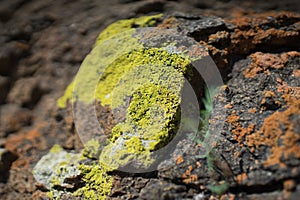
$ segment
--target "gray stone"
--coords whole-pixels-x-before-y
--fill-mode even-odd
[[[43,156],[36,165],[33,170],[34,178],[45,187],[48,189],[55,187],[53,186],[65,188],[69,188],[69,189],[74,187],[74,185],[67,183],[67,179],[71,179],[76,177],[80,175],[80,171],[78,168],[78,162],[80,154],[68,153],[62,149],[59,145],[55,145],[50,151],[47,155]]]

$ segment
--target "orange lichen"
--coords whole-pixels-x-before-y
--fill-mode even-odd
[[[256,45],[271,44],[280,45],[287,42],[291,42],[295,38],[299,37],[299,33],[296,29],[295,31],[289,30],[283,30],[278,28],[274,28],[270,27],[270,23],[274,23],[274,21],[277,26],[285,22],[287,18],[292,19],[299,19],[299,14],[292,13],[286,12],[269,12],[271,13],[254,14],[243,17],[234,18],[229,22],[236,25],[236,27],[233,34],[231,34],[231,45],[229,48],[230,51],[235,52],[241,54],[248,54],[258,46]],[[272,21],[269,21],[271,17]]]
[[[188,166],[188,168],[182,176],[183,182],[186,184],[197,181],[198,180],[198,176],[195,174],[191,174],[192,170],[193,170],[193,166],[189,165],[191,166]]]
[[[247,135],[253,132],[255,127],[255,124],[251,124],[246,128],[244,128],[241,126],[236,127],[233,131],[234,137],[235,140],[238,141],[239,145],[242,146],[243,146],[242,142],[246,135]]]
[[[264,97],[275,97],[276,96],[274,92],[272,91],[265,91],[264,95],[266,96]]]
[[[13,168],[22,168],[27,169],[30,165],[31,163],[39,161],[38,160],[38,152],[36,151],[43,150],[46,148],[46,142],[42,136],[42,135],[39,130],[40,130],[41,126],[38,126],[38,127],[31,130],[27,132],[22,132],[19,134],[8,137],[5,144],[5,148],[10,151],[15,153],[19,156],[17,160],[13,162],[12,167]]]
[[[228,194],[223,194],[220,198],[220,200],[235,200],[236,199],[234,194],[230,194],[226,193]],[[216,200],[217,198],[211,196],[209,200]]]
[[[191,166],[188,166],[188,169],[187,169],[185,174],[188,176],[192,175],[191,174],[192,169],[193,171],[193,166],[189,165]]]
[[[300,52],[295,51],[291,51],[287,53],[291,58],[298,57],[300,57]]]
[[[287,82],[282,81],[280,78],[277,78],[277,83],[278,83],[277,87],[277,91],[283,93],[283,95],[282,96],[287,103],[289,102],[291,98],[299,98],[300,94],[300,87],[293,87],[288,85]]]
[[[241,173],[243,174],[240,174],[236,176],[236,180],[238,184],[241,184],[248,178],[246,173]]]
[[[269,166],[273,165],[278,164],[282,167],[286,167],[284,160],[290,158],[288,157],[293,156],[296,158],[300,158],[300,148],[298,144],[300,137],[298,133],[297,135],[294,131],[293,123],[290,122],[290,117],[291,117],[300,113],[300,99],[292,98],[290,106],[286,110],[282,112],[277,111],[265,119],[262,127],[255,133],[251,135],[246,136],[247,145],[252,147],[252,151],[259,147],[263,145],[269,146],[271,149],[271,154],[264,163],[265,166]]]
[[[227,122],[233,125],[234,126],[238,126],[239,123],[238,122],[240,117],[235,114],[235,112],[233,112],[232,115],[228,116],[226,120],[226,122]]]
[[[200,162],[197,161],[196,164],[199,169],[201,166],[202,166]]]
[[[250,134],[254,131],[255,127],[255,124],[251,124],[246,128],[242,127],[240,123],[239,122],[239,116],[235,115],[235,113],[232,114],[232,115],[227,118],[226,122],[230,123],[232,126],[232,132],[234,136],[233,136],[236,141],[238,141],[239,145],[239,146],[243,146],[243,141],[246,135]]]
[[[198,180],[198,176],[196,175],[192,175],[188,178],[186,178],[182,181],[186,184],[188,184],[194,182]]]
[[[291,18],[291,19],[300,17],[300,15],[295,13],[283,11],[277,12],[270,12],[258,13],[245,16],[245,13],[238,10],[236,17],[232,18],[232,19],[230,22],[235,24],[237,27],[242,29],[246,27],[253,26],[260,26],[266,24],[267,24],[271,21],[267,18],[273,17],[272,18],[276,19],[277,22],[284,22],[287,18]]]
[[[182,156],[180,156],[182,155],[178,156],[176,160],[176,164],[180,164],[184,162],[184,160]]]
[[[289,191],[291,191],[295,189],[296,185],[295,181],[293,179],[289,179],[284,181],[283,186],[284,190]]]
[[[164,19],[162,23],[157,26],[157,27],[162,28],[170,28],[174,27],[173,28],[177,26],[178,24],[178,22],[176,22],[176,18],[174,17],[169,17],[171,18]]]
[[[250,54],[250,59],[251,57],[252,61],[244,72],[244,76],[247,78],[252,78],[256,76],[258,74],[263,72],[269,74],[268,70],[270,69],[268,68],[279,69],[283,68],[286,62],[276,55],[267,53],[258,52],[251,55]]]
[[[299,69],[295,69],[294,71],[293,69],[293,75],[297,77],[300,77],[300,70]]]
[[[251,113],[256,113],[257,109],[255,108],[251,108],[253,109],[249,109],[248,112]]]
[[[238,151],[235,151],[234,153],[234,157],[237,158],[242,154]]]
[[[231,109],[233,106],[230,104],[226,104],[225,107],[227,109]]]
[[[217,33],[213,34],[210,35],[208,39],[209,42],[213,42],[217,41],[216,42],[220,40],[220,39],[224,39],[229,38],[229,33],[226,31],[218,31]]]
[[[256,75],[260,73],[264,73],[268,75],[270,75],[269,69],[271,68],[276,69],[280,69],[284,67],[289,60],[289,58],[300,57],[300,53],[299,52],[291,51],[292,52],[283,53],[279,55],[267,53],[257,52],[253,54],[249,55],[252,60],[252,61],[244,72],[244,76],[247,78],[252,78],[256,76]],[[297,70],[294,70],[295,77],[296,75],[300,76],[300,72],[297,72]]]
[[[258,45],[263,44],[265,40],[273,41],[279,44],[280,43],[284,42],[286,38],[299,37],[299,33],[296,31],[288,31],[271,28],[267,30],[264,30],[258,27],[256,29],[254,28],[247,31],[236,29],[234,34],[231,35],[231,37],[232,47],[229,49],[235,52],[243,53],[247,54],[248,53]]]

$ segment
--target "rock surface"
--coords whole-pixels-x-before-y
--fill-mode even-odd
[[[226,117],[224,126],[220,132],[211,128],[209,133],[216,135],[212,154],[203,156],[203,145],[188,138],[180,141],[174,148],[168,159],[161,163],[155,172],[140,174],[123,173],[118,171],[107,172],[97,167],[95,159],[97,152],[84,152],[84,165],[81,169],[87,176],[81,177],[84,184],[80,185],[77,179],[70,179],[68,184],[75,188],[61,195],[61,199],[78,199],[72,193],[79,188],[78,195],[87,195],[86,191],[92,190],[94,195],[102,191],[98,185],[87,181],[88,175],[101,183],[109,183],[111,192],[107,194],[109,199],[297,199],[300,194],[299,182],[300,166],[299,155],[300,113],[299,109],[300,65],[300,27],[299,2],[291,0],[285,1],[261,1],[241,2],[236,0],[226,1],[196,1],[192,0],[164,1],[75,1],[39,1],[5,0],[0,3],[0,140],[0,146],[5,153],[0,156],[0,183],[0,199],[49,199],[49,190],[37,182],[31,172],[41,158],[46,155],[54,144],[59,144],[66,149],[79,153],[83,146],[77,134],[71,109],[59,109],[56,103],[57,99],[62,96],[67,86],[72,80],[85,56],[90,52],[98,35],[106,26],[119,19],[134,17],[161,12],[165,13],[157,27],[174,28],[204,46],[217,65],[227,86],[215,101],[215,106],[222,108],[214,114],[210,120],[210,124],[218,123],[218,116]],[[98,118],[101,124],[111,129],[114,124],[106,107],[99,107]],[[62,183],[54,187],[59,191],[63,191]]]

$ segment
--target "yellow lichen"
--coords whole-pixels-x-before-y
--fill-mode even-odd
[[[83,149],[82,156],[85,158],[97,158],[98,150],[99,152],[100,145],[98,141],[94,139],[92,139],[86,143],[85,146],[84,151]]]
[[[137,18],[133,18],[124,20],[120,20],[108,26],[98,37],[96,41],[95,45],[97,45],[101,43],[105,40],[113,36],[114,35],[127,31],[133,28],[141,27],[147,27],[154,26],[156,23],[158,19],[162,18],[163,15],[162,14],[158,14],[156,15],[148,16],[144,16]]]
[[[109,194],[112,187],[113,180],[112,177],[111,177],[106,174],[106,170],[101,166],[99,164],[87,165],[81,164],[79,168],[84,176],[83,175],[84,186],[80,188],[76,191],[74,193],[75,196],[79,196],[84,198],[82,199],[95,200],[105,200],[107,195]]]
[[[58,152],[62,151],[62,147],[60,145],[56,144],[50,149],[50,153],[60,153]]]
[[[169,54],[166,50],[155,48],[144,48],[142,49],[138,49],[121,56],[108,66],[102,75],[100,79],[96,90],[95,97],[98,100],[104,105],[111,105],[113,109],[123,104],[123,98],[126,96],[131,96],[133,92],[140,86],[148,82],[155,82],[161,84],[168,84],[170,90],[177,94],[180,89],[176,83],[172,84],[165,83],[165,80],[169,74],[178,81],[178,79],[182,79],[183,75],[187,70],[190,61],[186,58],[177,54]],[[115,95],[113,99],[113,95]]]

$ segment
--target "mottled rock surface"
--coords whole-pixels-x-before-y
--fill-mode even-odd
[[[31,172],[42,157],[46,155],[54,144],[60,144],[66,151],[81,152],[82,144],[75,129],[71,107],[59,109],[56,102],[73,78],[86,55],[90,52],[99,33],[108,25],[117,20],[150,14],[165,13],[162,20],[157,23],[157,27],[173,28],[204,46],[218,67],[226,85],[222,94],[217,97],[215,104],[224,109],[217,109],[209,123],[218,123],[218,116],[226,117],[222,131],[211,130],[210,134],[216,135],[215,142],[210,143],[215,151],[209,156],[203,156],[203,146],[189,138],[179,141],[168,159],[161,163],[156,171],[143,174],[134,174],[115,171],[108,173],[113,178],[112,187],[108,199],[261,199],[298,199],[300,192],[299,184],[300,170],[299,139],[300,129],[299,125],[300,117],[299,99],[300,75],[300,27],[299,2],[295,0],[279,1],[259,1],[241,2],[237,0],[225,1],[199,1],[189,0],[167,1],[133,1],[129,0],[93,1],[69,1],[5,0],[0,3],[0,146],[2,153],[0,157],[0,199],[49,199],[47,195],[48,189],[37,182]],[[107,108],[101,106],[98,118],[101,124],[109,128],[114,125]],[[84,163],[92,167],[83,169],[91,176],[95,162],[94,154],[86,153]],[[79,199],[70,193],[74,190],[69,188],[71,192],[61,195],[62,199]],[[70,184],[75,183],[79,180],[72,179]],[[75,184],[76,189],[84,186]],[[102,191],[95,187],[94,191]],[[103,172],[98,170],[94,174]],[[58,186],[58,190],[64,190]]]

